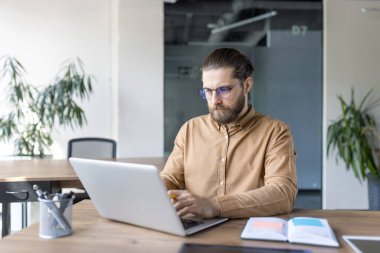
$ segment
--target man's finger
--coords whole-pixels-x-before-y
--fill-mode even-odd
[[[176,210],[182,209],[183,208],[187,206],[192,206],[193,204],[192,202],[187,199],[179,200],[178,197],[175,201],[174,208],[175,206]]]
[[[182,217],[183,216],[188,215],[186,214],[191,214],[193,213],[191,209],[193,209],[189,206],[187,206],[183,208],[178,211],[177,212],[178,216]]]
[[[179,196],[184,195],[182,194],[188,191],[184,190],[170,190],[169,189],[168,194],[171,199],[177,199]]]

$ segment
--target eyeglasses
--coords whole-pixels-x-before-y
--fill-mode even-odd
[[[231,91],[237,84],[229,86],[222,86],[215,89],[203,88],[198,89],[198,92],[201,98],[205,99],[211,99],[214,90],[216,92],[216,96],[217,96],[220,98],[224,99],[228,98],[231,93]]]

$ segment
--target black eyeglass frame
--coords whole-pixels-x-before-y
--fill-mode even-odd
[[[220,97],[218,98],[224,99],[228,98],[231,93],[231,90],[235,87],[241,83],[237,83],[233,85],[228,85],[219,87],[215,89],[206,88],[202,88],[198,89],[198,93],[201,98],[205,100],[210,99],[212,96],[214,90],[216,95],[216,96]],[[209,98],[206,94],[207,91],[211,92],[209,96]],[[225,93],[224,95],[222,94]]]

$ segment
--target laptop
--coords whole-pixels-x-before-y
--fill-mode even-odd
[[[99,214],[106,218],[151,229],[157,230],[181,236],[187,236],[221,223],[228,220],[228,218],[201,219],[194,216],[181,219],[177,214],[167,193],[167,189],[161,179],[157,167],[150,165],[97,160],[77,158],[69,158],[71,165],[81,181]]]
[[[346,235],[342,235],[343,239],[347,242],[356,253],[378,253],[380,248],[380,237],[378,236],[364,236]]]

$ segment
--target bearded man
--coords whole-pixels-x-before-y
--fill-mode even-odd
[[[254,69],[249,58],[237,50],[230,48],[221,48],[215,50],[208,55],[201,67],[203,87],[198,90],[201,97],[207,101],[209,114],[194,118],[186,122],[181,128],[175,140],[174,147],[163,170],[160,175],[166,186],[179,216],[192,214],[205,218],[219,217],[240,218],[246,218],[252,216],[266,216],[287,213],[292,210],[297,193],[297,181],[295,161],[296,157],[293,140],[289,127],[282,122],[256,112],[249,102],[249,92],[253,85],[252,73]]]

